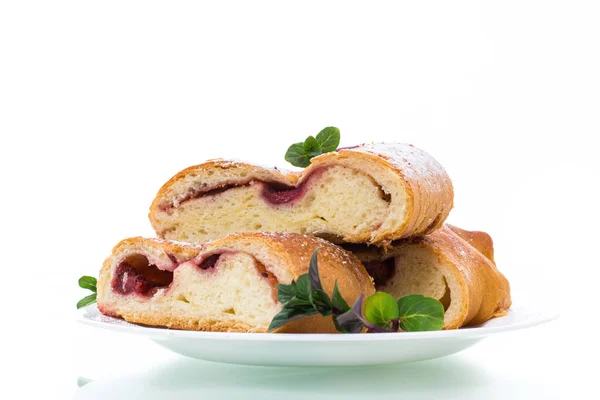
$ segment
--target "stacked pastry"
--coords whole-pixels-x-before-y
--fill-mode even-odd
[[[103,313],[139,323],[185,329],[222,331],[265,332],[273,316],[282,309],[277,297],[277,283],[288,284],[308,271],[310,256],[319,247],[319,267],[324,289],[330,293],[337,279],[343,297],[353,302],[361,293],[368,296],[378,289],[397,297],[410,294],[421,294],[438,299],[445,307],[444,329],[478,324],[505,313],[511,303],[508,282],[495,266],[491,237],[483,232],[468,232],[444,223],[452,207],[453,199],[452,183],[443,167],[427,153],[410,145],[398,144],[370,144],[334,151],[313,158],[309,167],[298,173],[287,173],[250,164],[215,159],[181,171],[162,186],[151,206],[149,218],[160,239],[129,238],[117,245],[103,266],[98,284],[98,306]],[[295,321],[284,326],[278,332],[336,332],[331,319],[317,316]]]

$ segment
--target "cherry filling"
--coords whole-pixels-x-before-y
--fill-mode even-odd
[[[208,190],[203,191],[201,190],[197,190],[193,191],[187,200],[198,198],[206,196],[216,195],[224,192],[230,189],[247,186],[251,183],[247,182],[245,183],[239,183],[225,184],[219,187]]]
[[[113,291],[123,295],[134,293],[144,296],[152,296],[158,289],[167,287],[173,282],[173,272],[158,269],[155,265],[149,263],[147,256],[139,255],[132,255],[126,258],[118,264],[114,277],[111,284]]]
[[[326,168],[320,168],[314,170],[303,183],[296,187],[287,185],[277,182],[261,181],[259,180],[225,183],[217,187],[213,187],[191,188],[184,198],[179,201],[179,205],[188,201],[204,197],[217,195],[229,190],[237,188],[246,187],[257,184],[262,185],[261,195],[264,200],[274,205],[288,204],[296,201],[303,197],[306,192],[309,182],[322,174]],[[163,204],[159,206],[162,211],[167,212],[174,208],[174,204]]]
[[[208,257],[198,266],[200,269],[205,270],[212,268],[214,268],[220,256],[220,254],[216,254]]]
[[[295,188],[278,183],[263,183],[263,188],[261,192],[261,195],[263,199],[273,205],[290,204],[296,202],[304,196],[311,182],[322,175],[326,168],[319,168],[312,171],[312,172],[305,181]]]
[[[173,272],[158,269],[156,265],[150,264],[147,257],[140,254],[135,254],[127,257],[118,264],[111,285],[113,291],[122,295],[135,294],[146,297],[152,297],[159,289],[166,288],[173,282]],[[278,280],[271,272],[267,271],[264,265],[256,260],[255,266],[257,271],[260,276],[266,279],[271,289],[271,294],[274,301],[277,302],[277,288]],[[204,259],[199,265],[195,263],[199,269],[204,271],[218,267],[219,257],[226,253],[214,254]],[[172,260],[174,256],[167,254]]]
[[[378,287],[386,284],[389,279],[394,275],[395,271],[395,259],[396,258],[392,257],[382,261],[378,260],[365,262],[364,265],[367,271],[374,281],[375,286]]]
[[[245,182],[224,184],[220,186],[216,187],[208,188],[190,188],[185,196],[179,202],[180,205],[188,201],[204,197],[216,195],[224,192],[230,189],[241,187],[249,186],[250,182],[249,181]],[[176,207],[172,204],[162,204],[158,207],[162,212],[167,212]]]
[[[277,205],[294,202],[303,196],[306,190],[306,185],[302,185],[298,187],[291,188],[284,185],[272,184],[264,184],[263,189],[260,195],[268,202]]]

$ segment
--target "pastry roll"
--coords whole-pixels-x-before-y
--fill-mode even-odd
[[[277,299],[277,283],[287,284],[308,272],[310,260],[315,248],[319,247],[318,259],[321,279],[324,290],[331,294],[337,278],[341,294],[352,303],[361,293],[367,296],[374,293],[374,286],[364,267],[356,257],[337,246],[318,238],[297,234],[244,233],[229,236],[204,245],[194,245],[155,239],[133,238],[124,240],[117,245],[102,267],[99,278],[97,303],[100,311],[106,315],[122,318],[129,322],[187,330],[242,332],[266,332],[272,319],[283,308]],[[318,315],[297,320],[283,326],[276,332],[301,332],[330,333],[337,332],[331,319]]]
[[[427,153],[410,145],[395,144],[367,144],[324,154],[313,158],[309,167],[298,173],[287,173],[244,163],[216,160],[188,168],[178,173],[161,188],[151,206],[149,216],[152,225],[159,237],[190,242],[206,242],[232,233],[252,231],[291,232],[316,235],[337,243],[348,242],[384,245],[396,239],[426,234],[440,228],[453,205],[453,186],[444,168]]]
[[[494,317],[504,315],[511,304],[509,283],[503,274],[499,272],[493,260],[493,248],[491,238],[485,232],[470,232],[448,225],[428,235],[395,242],[386,249],[363,246],[346,246],[361,259],[374,280],[377,290],[388,292],[397,298],[412,294],[420,294],[440,300],[445,307],[444,329],[455,329],[463,326],[478,325]]]

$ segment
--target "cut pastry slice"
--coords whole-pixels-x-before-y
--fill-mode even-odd
[[[156,239],[132,238],[118,244],[103,265],[98,282],[98,306],[100,311],[108,316],[120,317],[130,322],[188,330],[245,332],[266,332],[273,317],[283,308],[277,300],[277,283],[287,284],[308,272],[310,260],[315,248],[319,247],[318,260],[323,289],[332,294],[336,278],[342,295],[352,303],[362,292],[366,297],[374,292],[372,281],[360,261],[350,253],[322,239],[298,234],[244,233],[229,236],[205,245],[192,245]],[[280,328],[277,332],[336,332],[331,318],[314,316],[294,321]]]
[[[429,233],[442,225],[452,207],[453,199],[452,183],[443,167],[427,153],[410,145],[400,144],[368,144],[324,154],[312,159],[310,166],[300,173],[288,173],[243,163],[215,160],[183,170],[170,179],[159,191],[150,209],[149,218],[158,236],[163,238],[193,242],[206,242],[236,232],[259,231],[313,234],[337,243],[343,242],[385,244],[396,239]]]
[[[463,326],[480,324],[494,317],[504,315],[511,304],[509,282],[498,270],[493,260],[493,250],[491,238],[485,232],[471,232],[447,225],[427,236],[394,242],[387,250],[364,246],[345,246],[361,259],[374,280],[377,290],[388,292],[397,298],[412,294],[420,294],[440,300],[445,307],[444,329],[455,329]]]

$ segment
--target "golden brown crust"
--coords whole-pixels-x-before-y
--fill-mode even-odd
[[[157,238],[132,237],[122,240],[113,248],[111,252],[113,256],[122,254],[124,252],[128,252],[134,249],[144,249],[145,251],[154,250],[159,250],[165,252],[165,254],[171,254],[175,256],[180,260],[188,260],[196,256],[202,248],[202,245],[168,240]]]
[[[490,236],[482,232],[468,232],[459,228],[446,226],[426,236],[411,238],[394,242],[392,246],[385,250],[372,247],[356,246],[351,249],[355,255],[365,262],[379,259],[385,259],[398,255],[403,246],[418,246],[426,248],[435,253],[440,260],[440,267],[449,268],[443,271],[444,275],[452,274],[462,293],[466,293],[460,306],[460,310],[452,322],[444,326],[444,329],[455,329],[463,326],[478,325],[494,317],[504,315],[511,305],[510,290],[509,282],[493,263],[493,250]],[[462,238],[455,230],[459,230],[470,242]],[[471,242],[480,247],[484,252],[473,246]]]
[[[99,303],[98,307],[101,312],[106,315],[123,319],[127,322],[155,327],[164,327],[172,329],[187,330],[192,330],[210,332],[237,332],[244,333],[248,332],[265,333],[267,330],[256,329],[252,326],[247,324],[235,323],[228,321],[220,321],[215,319],[203,318],[183,318],[176,316],[165,316],[147,313],[123,312],[119,314],[111,312],[110,309],[103,309]]]
[[[490,260],[449,228],[445,227],[421,239],[421,240],[438,254],[441,258],[445,258],[455,269],[456,273],[461,275],[467,288],[468,298],[468,310],[463,322],[460,326],[478,325],[496,316],[504,315],[511,305],[510,288],[508,281]]]
[[[490,235],[485,232],[479,231],[468,231],[446,223],[446,226],[459,236],[470,244],[480,252],[491,261],[495,264],[494,257],[493,241]]]
[[[264,332],[266,329],[242,323],[234,323],[213,318],[186,318],[120,309],[118,313],[109,302],[105,302],[103,291],[110,290],[111,272],[116,262],[123,255],[148,247],[154,250],[158,247],[186,260],[196,257],[194,261],[199,263],[211,255],[229,251],[241,251],[250,254],[265,265],[267,269],[278,277],[280,283],[289,283],[308,271],[310,259],[315,249],[319,246],[319,269],[323,287],[327,293],[332,293],[336,279],[340,291],[347,301],[353,302],[362,292],[366,297],[374,293],[373,283],[362,264],[355,256],[324,240],[310,236],[298,234],[242,233],[228,236],[201,246],[176,243],[158,239],[133,238],[122,241],[113,250],[113,254],[106,260],[100,275],[98,304],[100,311],[107,315],[121,317],[129,322],[180,329],[208,331],[235,332]],[[337,332],[330,318],[315,316],[294,321],[277,330],[277,332],[316,333],[332,333]],[[265,258],[277,265],[272,265],[262,262]]]

